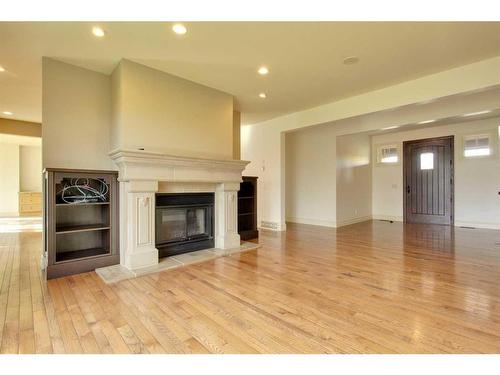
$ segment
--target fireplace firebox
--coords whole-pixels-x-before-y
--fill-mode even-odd
[[[156,194],[155,237],[155,243],[159,253],[159,257],[170,256],[214,247],[214,193],[183,193],[179,194],[165,193]]]

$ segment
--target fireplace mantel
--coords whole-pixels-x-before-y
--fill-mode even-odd
[[[138,150],[125,150],[119,149],[109,153],[110,158],[115,162],[119,169],[120,193],[120,261],[122,265],[130,269],[134,269],[153,266],[158,263],[158,251],[155,246],[155,195],[158,190],[159,182],[172,183],[173,190],[178,189],[179,183],[198,184],[203,189],[207,183],[213,184],[215,195],[215,248],[226,249],[240,247],[240,241],[237,228],[237,194],[240,184],[243,170],[249,162],[236,160],[219,160],[174,156],[162,153]]]
[[[174,156],[163,153],[137,150],[123,150],[119,149],[109,153],[109,155],[119,168],[119,181],[142,180],[171,181],[169,182],[207,182],[214,183],[235,182],[239,183],[241,180],[241,175],[246,166],[250,162],[238,160],[224,160]]]

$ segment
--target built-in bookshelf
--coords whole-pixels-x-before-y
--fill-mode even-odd
[[[47,258],[47,277],[52,278],[77,273],[90,271],[102,267],[119,263],[118,228],[118,195],[117,172],[111,171],[100,171],[55,169],[49,168],[44,171],[45,180],[44,187],[45,199],[44,203],[45,254]]]
[[[238,193],[238,231],[242,240],[254,239],[258,237],[257,222],[257,177],[244,176],[240,185],[240,189]]]

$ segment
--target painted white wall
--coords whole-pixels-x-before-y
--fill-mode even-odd
[[[337,144],[336,163],[337,167],[336,172],[336,195],[337,199],[336,208],[336,219],[338,227],[372,219],[372,201],[371,197],[372,187],[371,146],[371,137],[365,133],[359,134],[340,136],[336,138]]]
[[[19,144],[0,143],[0,204],[0,215],[17,215],[19,210],[18,208],[19,176]]]
[[[285,133],[285,179],[286,221],[289,222],[336,227],[370,219],[371,215],[371,137],[366,133],[342,136],[338,136],[336,127],[329,125],[313,127],[297,131]]]
[[[281,183],[284,172],[281,168],[281,163],[284,159],[281,154],[285,152],[284,140],[280,139],[285,136],[279,132],[269,131],[263,127],[256,127],[242,126],[241,131],[241,159],[251,161],[242,174],[248,176],[258,176],[258,226],[263,221],[274,222],[282,231],[286,228],[284,211],[285,207],[284,201],[285,195],[282,191],[285,187]]]
[[[20,191],[25,191],[42,192],[42,152],[40,146],[27,146],[21,145],[19,149],[19,158],[20,180]]]
[[[285,170],[286,186],[285,190],[286,202],[286,221],[289,222],[336,227],[336,222],[336,136],[334,127],[319,127],[292,132],[286,134],[286,166]]]
[[[108,155],[110,148],[111,90],[111,81],[109,76],[61,62],[48,58],[43,58],[42,67],[42,161],[43,167],[75,168],[92,169],[115,169]]]
[[[275,222],[280,228],[285,228],[285,159],[284,155],[285,145],[285,134],[293,129],[306,128],[303,122],[304,118],[314,121],[309,110],[254,125],[244,125],[241,132],[242,158],[251,162],[247,167],[245,174],[258,176],[261,184],[259,188],[258,220]],[[337,136],[379,130],[387,127],[398,126],[402,129],[424,120],[445,118],[488,109],[497,109],[500,102],[500,88],[496,87],[485,91],[472,92],[438,99],[434,96],[438,91],[434,92],[431,84],[426,94],[428,98],[427,102],[404,106],[385,111],[371,113],[349,118],[334,121],[326,124],[311,126],[309,128],[324,127],[333,127]],[[357,99],[360,106],[360,111],[365,110],[363,95]],[[331,118],[336,118],[339,112],[331,110]],[[420,83],[413,88],[421,90],[425,89]],[[394,94],[390,89],[385,102]],[[468,84],[472,84],[472,77],[467,77]],[[412,86],[407,84],[406,88],[410,90]],[[478,77],[478,86],[482,81]],[[349,109],[353,105],[349,100]],[[383,96],[383,90],[378,93]],[[439,75],[433,78],[438,79]]]
[[[113,148],[132,149],[143,148],[150,151],[160,151],[174,155],[223,159],[233,159],[233,99],[232,95],[207,87],[128,60],[122,60],[112,76],[111,81],[112,99],[113,97],[112,112],[111,141]]]
[[[500,176],[499,151],[489,158],[475,159],[465,159],[462,155],[462,143],[464,135],[487,132],[492,134],[497,146],[499,118],[457,124],[429,127],[374,136],[370,139],[366,134],[341,135],[334,125],[322,125],[286,134],[285,180],[286,221],[332,226],[339,226],[367,218],[373,213],[374,217],[381,219],[402,220],[403,208],[402,164],[390,166],[376,164],[376,149],[379,144],[398,144],[402,149],[402,141],[455,134],[455,224],[491,228],[500,228]],[[265,126],[257,127],[244,126],[242,140],[243,160],[260,153],[262,157],[258,164],[254,162],[247,167],[246,174],[259,175],[259,220],[268,220],[280,223],[280,183],[275,179],[281,175],[279,159],[282,148],[273,147],[273,143],[278,143],[275,132]],[[333,183],[336,188],[332,189],[337,198],[332,200],[326,194],[328,185]],[[328,175],[328,165],[337,166],[336,176]],[[325,147],[332,142],[338,146],[331,156],[331,149]],[[271,199],[273,193],[278,199]],[[284,146],[285,142],[279,142],[280,146]],[[371,158],[374,162],[366,164]]]
[[[377,146],[384,144],[397,144],[401,150],[404,141],[443,136],[454,135],[455,172],[455,225],[460,225],[500,229],[500,197],[498,193],[500,189],[500,158],[498,144],[500,118],[484,120],[397,132],[373,136],[372,141],[373,157],[376,161]],[[382,219],[403,220],[403,164],[391,165],[373,163],[372,174],[373,186],[372,201],[374,218]],[[479,158],[463,158],[463,135],[490,133],[494,140],[494,153],[491,157]]]

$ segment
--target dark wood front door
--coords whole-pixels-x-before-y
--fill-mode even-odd
[[[404,142],[404,154],[403,163],[405,192],[404,198],[405,222],[452,225],[453,221],[453,136],[445,137]]]

